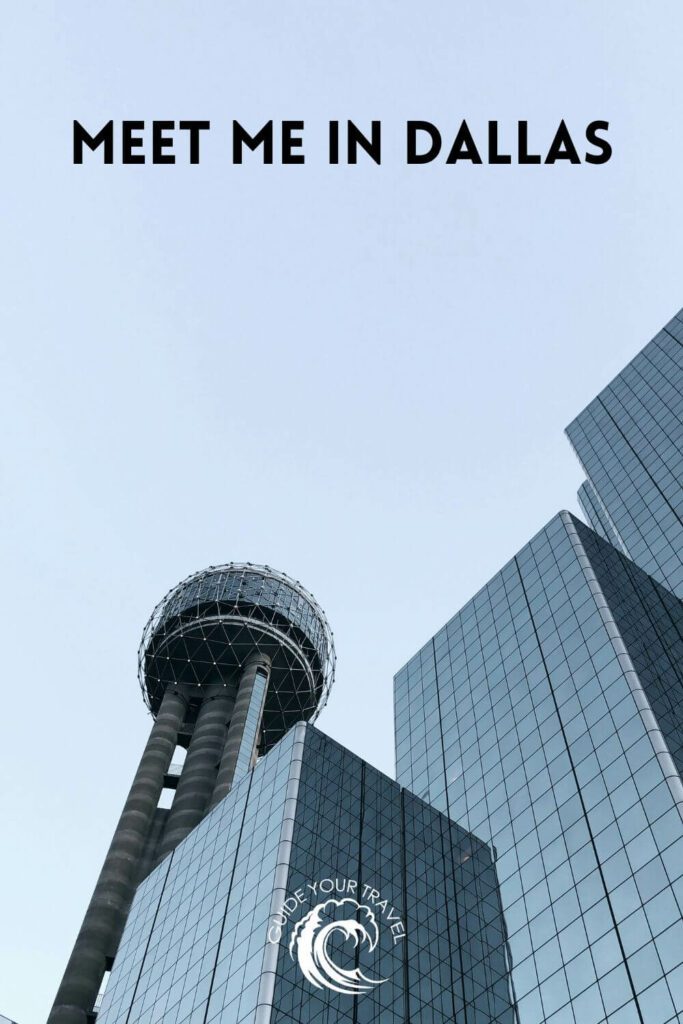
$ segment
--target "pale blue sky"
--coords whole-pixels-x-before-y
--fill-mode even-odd
[[[683,303],[681,186],[683,99],[680,70],[681,0],[387,2],[68,2],[34,0],[5,11],[0,46],[3,240],[0,252],[4,511],[2,614],[4,665],[0,871],[0,1010],[24,1024],[41,1024],[47,1014],[150,725],[136,683],[136,646],[151,608],[169,587],[193,570],[231,559],[267,562],[301,579],[325,607],[336,635],[339,676],[320,727],[387,772],[393,771],[391,676],[560,506],[573,508],[580,475],[562,428]],[[401,138],[406,118],[428,118],[454,133],[464,116],[480,131],[490,116],[512,131],[519,117],[548,141],[562,116],[577,134],[593,118],[609,119],[615,155],[604,167],[405,167]],[[93,126],[111,118],[210,118],[213,129],[200,167],[71,166],[71,119]],[[227,129],[233,116],[254,127],[271,117],[306,120],[305,167],[230,166]],[[348,117],[362,124],[381,117],[387,141],[384,166],[326,167],[317,147],[327,119]]]

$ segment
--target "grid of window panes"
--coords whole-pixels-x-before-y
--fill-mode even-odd
[[[495,866],[491,849],[443,815],[437,815],[431,807],[404,790],[404,818],[406,886],[407,963],[408,1021],[455,1021],[461,1023],[511,1024],[516,1020],[509,970],[509,953]],[[425,887],[427,879],[436,879],[436,883]]]
[[[98,1016],[98,1024],[208,1024],[213,1021],[229,1024],[253,1021],[264,952],[264,935],[268,919],[296,729],[291,731],[231,792],[139,887]]]
[[[653,577],[683,598],[683,314],[682,310],[576,418],[567,429],[567,434],[627,554]],[[592,525],[600,532],[598,521],[584,505]]]
[[[624,639],[630,656],[679,774],[683,777],[683,602],[629,560],[613,558],[609,547],[597,541],[594,534],[582,524],[575,524],[599,581],[619,630]]]
[[[497,849],[496,867],[512,962],[512,977],[521,1024],[665,1024],[683,1019],[683,820],[676,799],[681,779],[667,779],[635,698],[633,688],[661,669],[661,649],[633,645],[642,600],[622,577],[621,607],[616,607],[611,589],[626,559],[567,513],[561,513],[407,664],[395,679],[398,781],[429,797],[456,821]]]
[[[253,783],[243,822],[220,945],[215,960],[215,972],[205,1020],[207,1024],[251,1024],[255,1017],[265,949],[265,939],[270,915],[287,788],[294,760],[298,755],[295,729],[250,773]],[[253,789],[260,777],[261,785]]]
[[[307,729],[291,854],[288,890],[310,892],[306,886],[331,877],[340,891],[349,879],[358,883],[359,901],[369,903],[381,922],[381,911],[367,894],[373,889],[403,920],[407,937],[394,940],[386,921],[374,952],[342,940],[330,944],[335,963],[348,970],[360,966],[366,975],[387,980],[356,998],[316,988],[305,981],[288,951],[288,932],[282,937],[271,1024],[374,1024],[405,1024],[406,1020],[428,1024],[472,1024],[479,1022],[507,1024],[514,1020],[508,979],[507,948],[491,850],[435,810],[322,734]]]
[[[400,789],[395,783],[368,767],[360,759],[315,730],[308,727],[298,794],[287,890],[292,893],[299,889],[307,893],[307,909],[329,899],[343,899],[346,894],[363,904],[362,887],[366,884],[381,893],[403,918],[401,856]],[[378,912],[379,941],[374,951],[361,947],[333,932],[329,948],[333,962],[344,970],[359,968],[371,979],[389,979],[374,990],[357,997],[317,988],[307,982],[288,950],[291,928],[286,929],[280,944],[272,1016],[273,1024],[296,1022],[303,1024],[334,1024],[359,1020],[376,1020],[380,1011],[388,1024],[404,1021],[404,998],[402,941],[394,946],[390,931],[381,925],[381,916]],[[336,887],[330,896],[313,894],[307,886],[331,879]],[[348,880],[358,883],[355,893],[345,888]],[[329,903],[324,912],[334,915],[335,907]]]

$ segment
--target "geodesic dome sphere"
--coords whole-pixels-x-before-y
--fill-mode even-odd
[[[269,656],[272,666],[263,719],[263,753],[272,747],[297,720],[313,721],[326,702],[334,678],[335,656],[333,636],[324,613],[313,597],[299,583],[269,567],[240,563],[232,563],[197,572],[173,588],[154,610],[144,630],[139,651],[139,679],[146,705],[156,715],[167,686],[183,684],[200,688],[215,683],[236,682],[247,659],[256,651]]]

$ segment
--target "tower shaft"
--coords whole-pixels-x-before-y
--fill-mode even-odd
[[[56,998],[48,1024],[85,1024],[91,1017],[104,975],[114,959],[137,885],[152,867],[160,862],[200,823],[210,808],[227,795],[236,779],[251,766],[260,734],[270,669],[269,656],[256,652],[249,657],[240,675],[235,699],[235,684],[217,683],[205,689],[192,726],[185,720],[190,708],[190,697],[197,698],[195,689],[182,685],[165,693],[151,733]],[[188,729],[192,729],[187,754],[170,812],[164,811],[157,806],[178,740]]]
[[[164,779],[174,753],[186,708],[186,699],[179,693],[169,689],[164,696],[92,896],[49,1017],[48,1024],[85,1024],[94,1005],[105,973],[114,959],[137,885],[139,865],[163,787]]]
[[[218,765],[225,744],[227,723],[235,702],[232,693],[219,692],[205,696],[199,710],[182,773],[164,831],[157,858],[157,863],[178,845],[181,840],[201,821],[205,813],[215,785]]]

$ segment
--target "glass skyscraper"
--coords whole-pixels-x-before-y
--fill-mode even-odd
[[[568,426],[567,435],[588,477],[588,483],[579,490],[579,501],[584,513],[595,530],[622,550],[642,568],[683,598],[683,309],[671,320],[627,366]]]
[[[447,1024],[456,1021],[514,1024],[516,1018],[508,971],[509,954],[492,849],[320,732],[302,723],[291,730],[142,883],[137,892],[97,1019],[99,1024],[243,1024],[336,1024],[341,1022]]]
[[[683,607],[678,599],[568,512],[561,512],[410,660],[395,678],[397,779],[497,850],[496,868],[520,1024],[665,1024],[683,1019],[683,786],[681,782],[683,723]]]

